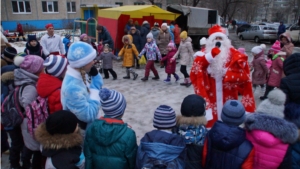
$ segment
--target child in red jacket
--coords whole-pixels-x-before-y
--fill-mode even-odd
[[[51,114],[57,111],[62,110],[61,98],[60,95],[62,83],[62,80],[65,74],[67,65],[67,59],[61,56],[57,56],[51,55],[45,59],[43,66],[44,64],[45,68],[45,73],[42,73],[39,78],[37,84],[37,89],[38,95],[44,98],[48,98],[49,113]]]
[[[166,56],[162,58],[161,63],[164,63],[166,60],[165,72],[166,72],[168,76],[167,75],[167,79],[164,80],[165,83],[169,83],[171,80],[171,75],[172,73],[176,80],[176,83],[179,79],[179,76],[175,73],[176,69],[176,61],[173,61],[171,60],[175,54],[176,54],[177,50],[174,43],[172,41],[168,44],[167,49],[169,51],[167,55]]]

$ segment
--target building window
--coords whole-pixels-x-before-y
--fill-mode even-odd
[[[154,5],[158,6],[158,7],[162,8],[162,3],[154,3]]]
[[[28,1],[21,0],[19,1],[12,1],[13,14],[14,13],[31,13],[31,11],[30,2]]]
[[[76,13],[76,2],[67,2],[67,12],[70,13]]]
[[[123,6],[123,2],[115,2],[115,5]]]
[[[134,2],[134,5],[145,5],[145,2]]]
[[[58,1],[42,1],[42,11],[48,13],[57,13],[58,11]]]

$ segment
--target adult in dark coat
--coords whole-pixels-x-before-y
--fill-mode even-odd
[[[285,77],[281,79],[280,88],[286,95],[287,97],[287,102],[293,102],[297,104],[300,104],[300,65],[300,53],[294,53],[283,62],[283,69],[286,76],[287,77]]]
[[[148,21],[144,21],[142,25],[140,33],[141,33],[142,45],[143,46],[146,44],[147,40],[146,36],[148,36],[146,35],[150,32],[151,28],[150,30],[150,23],[149,25]]]
[[[143,46],[142,43],[142,39],[140,33],[139,29],[138,31],[134,26],[132,27],[131,28],[129,34],[131,35],[133,39],[133,43],[136,47],[139,53],[140,53],[145,44]],[[137,60],[135,57],[136,67],[138,70],[140,66],[138,62],[138,59]]]
[[[277,37],[278,35],[278,39],[279,37],[282,33],[286,32],[286,28],[282,21],[281,21],[279,26],[278,28]]]
[[[109,32],[108,31],[104,26],[98,25],[97,28],[98,34],[98,38],[99,44],[109,44],[109,47],[112,49],[110,50],[114,50],[114,42]]]

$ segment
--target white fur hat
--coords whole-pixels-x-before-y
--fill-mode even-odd
[[[167,23],[163,23],[161,26],[161,28],[164,26],[168,27],[166,26],[168,26]]]
[[[255,54],[259,54],[260,53],[266,49],[266,45],[264,44],[259,45],[261,46],[256,46],[251,49],[251,52]]]
[[[206,38],[204,37],[203,36],[200,40],[200,45],[206,45]]]
[[[284,118],[284,110],[285,106],[284,106],[286,99],[286,95],[282,90],[278,89],[273,89],[268,95],[268,99],[265,100],[261,102],[256,111],[256,112],[273,116],[280,118]]]
[[[142,25],[150,23],[146,20],[144,21],[143,21]]]

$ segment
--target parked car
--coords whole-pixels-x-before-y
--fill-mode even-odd
[[[272,43],[276,41],[277,39],[277,28],[271,25],[251,25],[251,28],[250,28],[243,32],[239,33],[239,38],[242,40],[253,40],[257,43],[261,42],[259,41],[267,40],[271,42]]]
[[[251,25],[249,24],[244,24],[240,25],[237,29],[236,32],[237,36],[240,32],[243,32],[251,27]]]
[[[300,26],[297,24],[293,24],[293,25],[289,27],[286,31],[288,33],[289,33],[293,42],[300,42],[300,35],[299,37],[300,31]]]

